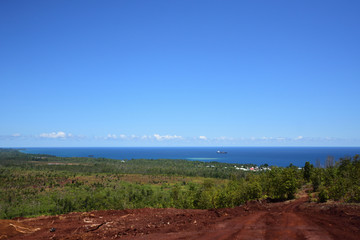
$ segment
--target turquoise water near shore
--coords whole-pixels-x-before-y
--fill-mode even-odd
[[[96,158],[125,159],[180,159],[204,161],[210,162],[211,161],[239,164],[243,164],[250,163],[260,165],[266,163],[270,165],[286,167],[290,164],[303,167],[306,160],[314,164],[318,159],[323,164],[328,156],[332,156],[337,160],[342,157],[360,154],[360,147],[223,147],[219,148],[213,147],[113,147],[109,148],[101,147],[83,147],[81,148],[28,148],[21,151],[26,153],[41,154],[46,154],[64,157],[87,157],[91,155]],[[217,154],[217,150],[226,151],[228,154]]]

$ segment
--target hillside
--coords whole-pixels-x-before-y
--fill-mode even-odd
[[[161,209],[148,209],[118,210],[96,211],[81,213],[72,213],[54,216],[42,216],[34,218],[21,218],[13,220],[0,220],[0,239],[112,239],[152,239],[156,240],[167,239],[220,239],[312,239],[357,239],[360,234],[360,205],[355,205],[332,203],[320,204],[307,202],[307,197],[302,197],[298,199],[279,203],[267,203],[259,201],[250,202],[242,206],[231,209],[205,210]]]
[[[241,171],[223,163],[211,163],[215,167],[208,167],[209,163],[178,160],[149,160],[143,159],[126,161],[86,158],[63,158],[51,156],[24,154],[16,150],[0,149],[0,219],[0,239],[190,239],[357,239],[360,232],[360,189],[358,184],[360,177],[360,156],[345,157],[335,164],[330,164],[325,168],[314,168],[308,161],[302,169],[292,166],[281,168],[272,166],[269,170],[254,172]]]

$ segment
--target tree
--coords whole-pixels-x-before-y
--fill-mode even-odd
[[[334,167],[334,157],[332,156],[328,156],[326,161],[325,164],[325,168]]]
[[[311,175],[313,167],[313,166],[314,165],[310,164],[311,163],[307,161],[305,164],[304,169],[303,176],[305,181],[306,180],[308,183],[310,180]]]

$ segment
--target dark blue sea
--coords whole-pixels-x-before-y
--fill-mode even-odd
[[[28,148],[22,152],[37,154],[46,154],[64,157],[87,157],[91,155],[96,158],[125,159],[180,159],[204,161],[213,161],[227,163],[245,164],[248,163],[260,165],[266,163],[270,165],[284,167],[292,164],[301,167],[308,161],[315,164],[318,159],[323,166],[328,156],[333,156],[335,160],[347,156],[353,156],[360,153],[360,147],[224,147],[220,148],[210,147],[113,147],[109,148],[101,147],[84,147],[82,148]],[[217,150],[227,152],[227,154],[218,154]]]
[[[328,156],[332,156],[337,160],[342,157],[353,156],[360,153],[360,147],[225,147],[221,148],[209,147],[114,147],[110,148],[100,147],[83,148],[28,148],[22,152],[29,153],[33,153],[46,154],[63,157],[85,157],[92,156],[96,158],[127,159],[137,159],[141,158],[150,159],[180,159],[204,161],[214,161],[218,162],[242,164],[249,163],[260,165],[266,163],[270,165],[285,167],[291,164],[298,166],[304,166],[305,162],[308,161],[315,164],[318,159],[323,165]],[[218,154],[217,150],[227,152],[226,154]]]

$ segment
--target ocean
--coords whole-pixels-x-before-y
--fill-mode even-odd
[[[314,164],[319,160],[323,166],[328,156],[333,156],[336,161],[345,156],[353,156],[360,153],[360,147],[223,147],[219,148],[213,147],[75,147],[71,148],[27,148],[21,152],[36,154],[46,154],[64,157],[85,157],[92,156],[96,158],[125,159],[180,159],[204,161],[210,162],[213,161],[226,163],[243,164],[249,163],[258,165],[265,164],[273,166],[278,166],[285,167],[291,164],[301,167],[308,161]],[[220,154],[216,151],[228,152],[225,154]]]

